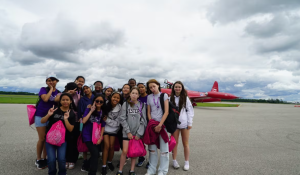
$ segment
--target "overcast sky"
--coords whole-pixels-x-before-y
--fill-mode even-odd
[[[45,86],[45,77],[51,72],[56,73],[59,79],[58,88],[62,90],[66,83],[72,81],[79,75],[86,77],[86,83],[91,84],[97,80],[102,80],[105,85],[122,86],[130,78],[134,78],[141,82],[145,82],[151,78],[156,78],[162,83],[165,78],[173,81],[180,80],[190,89],[204,92],[209,91],[215,81],[219,81],[219,90],[245,98],[278,98],[289,101],[300,101],[300,12],[300,0],[253,0],[249,1],[231,0],[164,0],[142,0],[120,1],[112,0],[108,1],[94,0],[85,1],[67,0],[62,1],[56,0],[0,0],[0,90],[38,92],[41,86]]]

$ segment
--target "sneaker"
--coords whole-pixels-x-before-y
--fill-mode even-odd
[[[107,175],[107,168],[106,167],[102,167],[101,175],[102,174],[103,175]]]
[[[78,158],[78,160],[83,159],[83,153],[79,153]]]
[[[129,170],[129,175],[136,175],[136,173],[134,172],[130,172]]]
[[[180,166],[176,160],[173,160],[173,167],[176,169],[178,169]]]
[[[114,171],[115,168],[112,163],[107,163],[107,165],[110,171]]]
[[[88,161],[86,160],[84,160],[83,163],[81,170],[83,172],[88,172]]]
[[[188,171],[189,169],[189,165],[184,165],[184,166],[183,170]]]
[[[46,168],[45,164],[43,160],[37,160],[36,159],[35,164],[37,167],[37,169],[42,169]]]
[[[121,172],[117,172],[116,175],[123,175],[123,173]]]
[[[75,163],[69,163],[68,169],[70,169],[70,170],[75,168]]]
[[[149,162],[146,164],[146,169],[148,169],[150,165]]]
[[[47,159],[44,159],[43,162],[44,162],[44,166],[47,167],[48,167],[48,164]]]
[[[69,163],[67,161],[65,166],[67,170],[69,167]]]
[[[138,167],[142,167],[144,163],[145,161],[146,163],[146,159],[143,157],[139,157],[138,162],[136,165]]]

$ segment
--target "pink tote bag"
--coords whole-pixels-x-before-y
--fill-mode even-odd
[[[66,130],[61,120],[59,120],[59,121],[53,124],[48,132],[46,136],[46,142],[48,142],[50,144],[57,146],[61,146],[65,141],[65,134]]]
[[[145,156],[147,152],[146,153],[145,147],[141,139],[137,140],[133,139],[135,138],[135,135],[129,142],[128,151],[127,156],[130,158]]]
[[[36,116],[34,116],[36,111],[36,107],[33,105],[27,105],[27,111],[29,123],[29,126],[33,124],[35,121],[34,117]]]
[[[172,151],[176,145],[176,141],[174,137],[172,136],[171,135],[169,142],[168,141],[169,147],[169,152],[173,152]]]
[[[97,122],[93,122],[93,127],[92,136],[92,140],[93,144],[97,144],[97,142],[100,138],[101,134],[101,122],[99,125]]]
[[[80,134],[79,139],[78,137],[77,144],[78,152],[88,152],[88,149],[86,145],[82,140],[82,134]]]

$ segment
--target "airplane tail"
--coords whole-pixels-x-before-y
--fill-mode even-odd
[[[215,81],[211,90],[211,91],[215,92],[219,92],[218,83],[219,82]]]

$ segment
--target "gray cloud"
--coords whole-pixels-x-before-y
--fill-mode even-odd
[[[81,51],[88,51],[92,49],[103,48],[105,49],[113,46],[122,44],[123,40],[123,32],[119,30],[113,28],[110,24],[106,22],[102,23],[90,24],[82,24],[71,20],[65,19],[59,17],[54,20],[43,20],[33,23],[28,23],[24,25],[22,31],[19,43],[19,46],[22,51],[29,52],[39,57],[45,58],[49,58],[60,61],[75,62],[79,62],[79,56]],[[20,61],[20,58],[12,57],[16,61]]]
[[[211,5],[208,9],[207,18],[213,23],[219,22],[220,23],[227,23],[247,18],[254,15],[261,14],[291,10],[299,8],[300,2],[299,0],[254,0],[250,1],[230,0],[217,0],[216,2]]]

